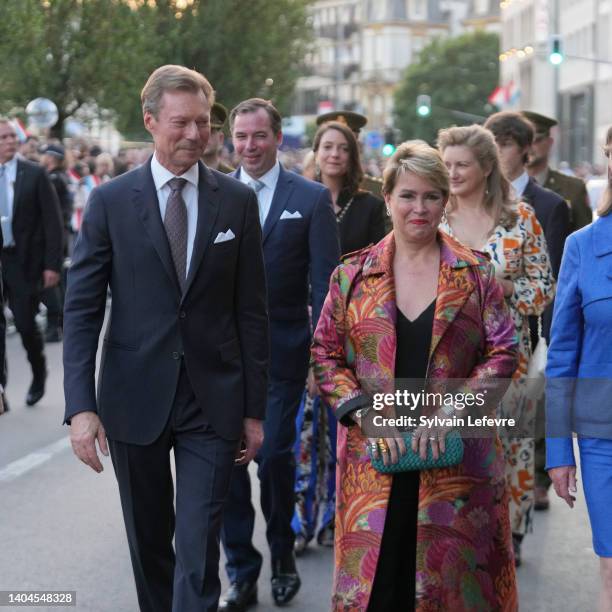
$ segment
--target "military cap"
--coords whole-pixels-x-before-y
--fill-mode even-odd
[[[351,129],[355,134],[359,134],[360,130],[367,124],[367,118],[363,115],[354,111],[342,110],[332,111],[318,116],[316,120],[316,125],[318,126],[331,121],[336,121],[345,125]]]
[[[65,156],[65,150],[63,146],[58,144],[47,144],[39,148],[39,154],[45,154],[50,155],[59,159],[63,160]]]
[[[222,129],[228,116],[228,112],[225,106],[215,101],[211,110],[211,128]]]
[[[558,121],[552,118],[530,111],[521,111],[521,114],[527,119],[533,123],[536,129],[536,134],[548,134],[551,128],[558,124]]]

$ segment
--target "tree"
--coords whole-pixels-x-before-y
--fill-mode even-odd
[[[311,35],[307,12],[308,0],[195,0],[185,11],[179,21],[180,61],[185,65],[202,71],[209,79],[216,91],[218,100],[230,108],[241,100],[256,96],[272,99],[281,112],[287,110],[298,73],[299,63],[303,60]],[[267,79],[272,79],[273,85],[266,85]]]
[[[137,11],[123,1],[115,0],[4,0],[0,5],[0,72],[2,76],[2,97],[3,107],[10,104],[23,107],[30,100],[38,96],[50,98],[58,106],[59,120],[53,131],[60,135],[65,119],[87,104],[93,104],[102,109],[109,109],[121,115],[132,103],[149,71],[156,63],[155,46],[146,35],[145,26]]]
[[[488,104],[487,98],[498,82],[499,39],[496,34],[478,32],[449,39],[436,39],[421,51],[419,61],[409,66],[395,94],[395,126],[400,129],[403,139],[419,138],[434,144],[438,130],[449,126],[470,124],[476,122],[470,115],[485,117],[494,109]],[[428,94],[431,99],[431,114],[426,117],[418,117],[416,110],[417,97],[421,94]]]
[[[297,67],[304,55],[311,34],[306,10],[310,0],[185,0],[1,0],[0,5],[0,73],[3,79],[0,94],[0,111],[6,112],[14,107],[24,107],[29,100],[39,96],[49,98],[58,106],[59,120],[53,131],[60,136],[65,119],[87,105],[115,118],[118,127],[126,136],[137,137],[144,133],[139,98],[140,91],[147,77],[155,67],[168,63],[182,64],[202,72],[210,79],[220,101],[229,107],[245,98],[260,95],[274,100],[282,110],[287,107],[297,76]]]

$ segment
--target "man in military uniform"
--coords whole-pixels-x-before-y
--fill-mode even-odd
[[[340,122],[350,128],[354,133],[358,143],[361,129],[367,124],[367,118],[362,114],[352,111],[332,111],[318,116],[316,120],[317,128],[325,123],[332,121]],[[382,179],[364,173],[364,177],[359,187],[379,197],[382,197]]]
[[[559,194],[567,201],[571,209],[570,230],[572,232],[592,222],[592,211],[589,204],[589,200],[585,184],[580,178],[568,176],[549,167],[549,157],[554,141],[550,134],[551,128],[559,123],[556,120],[531,111],[523,111],[522,114],[536,126],[536,134],[529,155],[527,166],[528,173],[542,186]]]
[[[211,110],[210,119],[210,124],[211,132],[209,140],[203,155],[202,160],[207,167],[214,169],[226,174],[232,173],[235,169],[230,166],[220,159],[220,154],[223,148],[225,137],[223,130],[228,113],[227,109],[221,103],[215,102]]]

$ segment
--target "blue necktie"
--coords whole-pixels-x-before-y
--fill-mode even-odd
[[[0,165],[0,222],[2,231],[4,247],[12,246],[14,243],[12,228],[12,220],[9,207],[8,186],[8,173],[5,165]]]

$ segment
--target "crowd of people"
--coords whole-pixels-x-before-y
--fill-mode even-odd
[[[302,588],[297,559],[313,541],[336,549],[331,609],[340,612],[407,610],[518,610],[515,568],[521,564],[521,543],[533,528],[533,512],[548,510],[550,485],[572,507],[577,484],[572,434],[578,434],[583,479],[596,553],[601,559],[601,611],[612,610],[612,534],[607,509],[612,501],[612,422],[606,414],[610,235],[612,200],[612,127],[605,148],[609,174],[594,223],[584,181],[550,168],[554,119],[529,111],[495,113],[484,124],[441,129],[435,147],[416,140],[400,143],[380,176],[363,158],[358,133],[368,120],[357,112],[337,111],[320,117],[310,152],[300,161],[291,153],[283,165],[281,116],[270,101],[252,97],[227,111],[203,74],[178,66],[162,66],[150,76],[140,96],[145,124],[154,146],[124,150],[114,157],[98,149],[29,139],[19,148],[12,122],[0,118],[0,198],[3,290],[34,375],[25,403],[35,405],[44,394],[47,371],[43,342],[64,341],[65,418],[75,455],[98,473],[104,469],[98,453],[112,455],[141,611],[244,611],[256,602],[264,555],[253,544],[255,513],[248,463],[255,460],[272,570],[271,593],[277,606],[288,604]],[[417,422],[400,421],[398,394],[452,398],[421,406]],[[537,355],[548,345],[547,391],[531,393]],[[460,427],[466,417],[520,423],[520,427]],[[110,292],[111,302],[96,390],[96,356]],[[222,595],[219,575],[220,542],[224,548],[230,588]],[[459,399],[486,389],[488,397],[478,410]],[[2,370],[0,412],[8,412],[6,369]],[[48,311],[44,336],[35,319],[42,302]],[[175,454],[176,476],[170,470],[170,449]],[[375,397],[396,397],[379,407]]]

